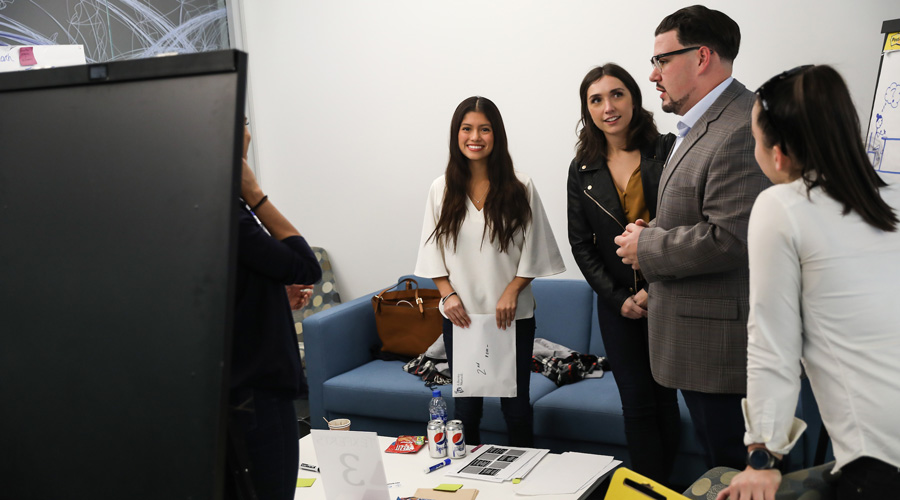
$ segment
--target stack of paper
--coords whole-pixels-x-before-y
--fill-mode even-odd
[[[550,463],[544,463],[528,476],[528,480],[523,482],[515,492],[519,495],[549,495],[572,494],[599,480],[600,477],[608,473],[622,462],[609,456],[572,452],[567,452],[562,454]]]
[[[506,447],[487,445],[483,450],[461,466],[457,466],[455,470],[445,475],[496,482],[501,482],[523,477],[534,468],[550,450],[539,449]]]

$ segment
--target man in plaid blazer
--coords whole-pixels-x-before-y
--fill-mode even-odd
[[[747,230],[750,211],[759,192],[771,185],[756,163],[749,119],[755,95],[730,75],[740,42],[740,27],[726,15],[699,5],[682,9],[665,18],[657,27],[650,79],[660,93],[663,110],[680,116],[677,140],[661,176],[657,215],[649,227],[641,221],[629,225],[623,235],[616,238],[623,261],[640,270],[649,283],[649,340],[652,374],[661,385],[681,389],[707,457],[708,467],[727,466],[743,470],[746,456],[741,400],[746,392],[747,330],[749,284],[747,246]]]

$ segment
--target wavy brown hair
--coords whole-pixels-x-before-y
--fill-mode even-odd
[[[458,135],[465,116],[470,112],[482,112],[491,124],[494,138],[493,148],[488,160],[488,175],[490,186],[483,208],[486,223],[482,241],[487,234],[491,243],[498,242],[501,252],[507,252],[517,232],[524,231],[532,216],[525,186],[516,176],[508,147],[507,135],[499,110],[491,100],[477,95],[461,101],[454,113],[450,124],[449,159],[445,174],[445,190],[439,220],[429,239],[434,238],[438,245],[447,246],[451,243],[455,252],[459,232],[466,215],[467,186],[471,176],[469,161],[460,149]]]
[[[604,76],[610,76],[620,79],[631,95],[633,107],[632,119],[628,126],[625,151],[631,151],[641,148],[656,141],[659,135],[652,113],[642,107],[642,98],[640,90],[636,82],[625,69],[613,63],[608,63],[588,71],[580,86],[581,113],[579,138],[576,148],[576,162],[581,163],[590,163],[602,158],[606,160],[608,144],[605,135],[594,123],[588,108],[587,92],[590,86]]]
[[[895,231],[898,223],[897,214],[881,197],[879,189],[888,185],[878,175],[869,161],[862,139],[860,123],[848,89],[840,74],[830,66],[822,65],[796,68],[773,77],[757,90],[757,100],[760,107],[756,122],[763,135],[763,144],[769,148],[779,144],[785,154],[801,167],[801,176],[809,191],[819,185],[826,194],[843,205],[843,215],[855,210],[870,226],[886,231]]]

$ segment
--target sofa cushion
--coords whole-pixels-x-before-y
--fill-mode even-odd
[[[593,310],[591,305],[594,300],[592,291],[585,281],[554,279],[541,279],[533,281],[532,285],[537,307],[534,313],[536,324],[536,337],[543,338],[565,346],[580,353],[588,353]]]
[[[621,402],[613,373],[608,371],[601,379],[587,379],[563,386],[537,401],[534,406],[536,432],[543,436],[558,439],[591,441],[626,446]],[[681,450],[696,454],[702,453],[701,447],[696,438],[688,410],[679,391],[678,397],[680,410],[682,443]]]
[[[499,398],[491,398],[485,398],[481,427],[482,430],[504,434],[508,431],[503,417]],[[530,386],[530,403],[534,406],[538,401],[557,389],[555,383],[543,375],[536,373],[531,373]],[[535,425],[535,433],[538,434],[538,427]]]
[[[420,420],[425,424],[428,420],[428,404],[431,398],[431,391],[418,377],[402,371],[403,361],[393,361],[373,360],[361,366],[325,381],[323,387],[324,410],[333,415],[347,414],[366,415],[379,418],[416,421]],[[440,387],[448,405],[448,410],[452,415],[453,407],[450,386]]]

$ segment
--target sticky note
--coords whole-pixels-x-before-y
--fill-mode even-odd
[[[434,490],[441,491],[455,492],[456,491],[460,489],[464,485],[460,484],[442,484],[434,488]]]
[[[19,62],[21,66],[32,66],[37,64],[33,51],[33,47],[21,47],[19,50]]]
[[[521,478],[515,478],[512,480],[512,484],[519,484],[521,482]]]
[[[314,483],[316,479],[314,478],[298,478],[297,481],[297,488],[306,487],[311,487]]]

